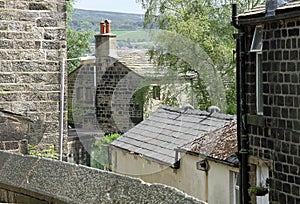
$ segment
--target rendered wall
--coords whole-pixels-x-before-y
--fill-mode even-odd
[[[194,197],[204,201],[208,200],[208,203],[214,203],[231,204],[230,199],[230,171],[238,172],[238,168],[230,167],[230,166],[210,161],[209,162],[210,167],[208,172],[207,177],[205,171],[197,170],[196,167],[196,162],[203,160],[203,158],[187,154],[184,154],[181,160],[179,169],[173,169],[165,165],[162,165],[156,162],[143,158],[143,156],[131,154],[125,151],[113,147],[111,156],[112,162],[112,171],[118,173],[140,178],[146,182],[153,183],[160,183],[175,187]],[[207,187],[206,186],[206,178],[208,180]]]

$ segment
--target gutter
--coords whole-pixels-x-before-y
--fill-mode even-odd
[[[191,151],[184,149],[175,149],[176,152],[178,153],[178,152],[187,154],[195,156],[201,157],[203,158],[214,162],[223,164],[228,165],[233,167],[237,167],[240,165],[238,164],[232,163],[225,160],[218,159],[210,156],[208,156],[204,154],[202,154],[198,152]]]
[[[236,87],[237,95],[237,128],[238,150],[237,155],[240,162],[239,172],[240,174],[240,178],[239,185],[242,189],[239,191],[240,197],[240,204],[249,204],[248,185],[249,179],[247,167],[248,167],[248,143],[249,143],[247,135],[246,124],[246,107],[245,84],[245,72],[244,74],[245,66],[245,34],[243,29],[238,21],[237,10],[237,5],[232,3],[232,20],[231,25],[237,29],[238,29],[238,33],[234,35],[236,42],[236,83],[237,89]]]

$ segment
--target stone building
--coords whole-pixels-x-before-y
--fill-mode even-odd
[[[68,92],[69,96],[69,106],[72,107],[69,116],[72,120],[72,124],[76,129],[80,128],[93,130],[98,129],[104,134],[119,132],[125,132],[136,124],[141,121],[143,117],[142,108],[138,107],[138,104],[133,101],[135,91],[136,91],[143,77],[129,68],[124,63],[120,62],[116,52],[116,35],[112,34],[110,30],[101,30],[100,34],[95,35],[96,48],[95,59],[96,60],[85,63],[69,74],[68,80],[69,86]],[[111,25],[106,20],[108,28]]]
[[[0,0],[0,108],[26,117],[32,121],[28,135],[30,143],[37,144],[41,142],[45,144],[53,144],[58,145],[59,131],[59,113],[60,79],[60,70],[62,58],[66,56],[66,19],[66,8],[64,0],[41,1],[20,0],[16,1]]]
[[[267,0],[266,3],[237,16],[233,15],[233,24],[239,31],[237,38],[237,69],[238,85],[237,89],[239,101],[238,110],[238,123],[240,128],[238,132],[239,142],[239,156],[241,163],[241,203],[290,203],[294,204],[300,202],[300,178],[299,174],[300,158],[300,149],[299,145],[300,137],[300,74],[300,0],[281,1]],[[257,196],[248,193],[249,186],[265,186],[269,192],[264,196]]]

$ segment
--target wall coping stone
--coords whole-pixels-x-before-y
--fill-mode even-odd
[[[205,204],[205,201],[200,201],[180,191],[175,188],[160,184],[152,184],[146,183],[139,179],[117,174],[88,167],[59,161],[27,155],[20,155],[4,151],[0,151],[0,189],[6,186],[17,189],[22,189],[22,193],[28,191],[28,195],[42,195],[41,199],[51,198],[66,203],[154,203],[160,203],[169,204],[178,203]]]

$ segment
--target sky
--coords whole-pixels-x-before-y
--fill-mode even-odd
[[[90,10],[112,11],[116,12],[131,13],[143,14],[144,13],[141,7],[141,4],[136,3],[136,0],[76,0],[74,6],[76,8]]]

